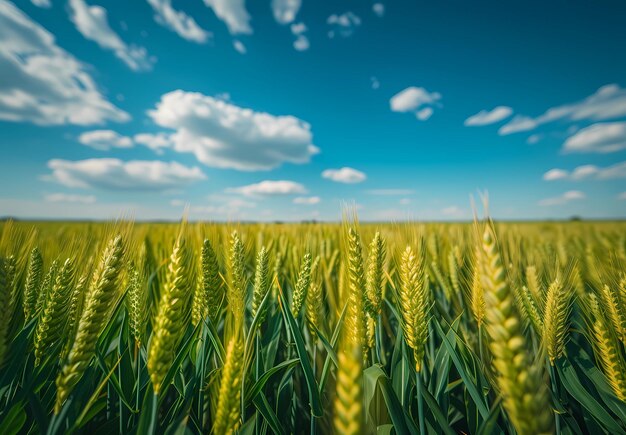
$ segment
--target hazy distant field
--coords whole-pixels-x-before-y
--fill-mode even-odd
[[[623,358],[626,339],[626,222],[425,224],[189,224],[10,222],[0,224],[0,433],[295,433],[515,433],[625,433],[626,421],[626,365]]]

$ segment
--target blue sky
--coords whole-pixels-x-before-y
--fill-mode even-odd
[[[525,2],[523,6],[491,2],[251,0],[140,0],[131,2],[92,0],[26,0],[13,3],[0,0],[0,215],[41,218],[112,218],[126,212],[140,219],[177,219],[188,206],[191,219],[240,220],[339,219],[343,203],[357,204],[361,220],[442,219],[471,219],[470,195],[488,191],[492,216],[507,219],[566,218],[575,214],[588,218],[626,217],[626,30],[626,6],[619,1]]]

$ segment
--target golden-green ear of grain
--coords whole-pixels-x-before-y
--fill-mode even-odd
[[[241,418],[240,414],[241,404],[241,391],[244,354],[243,345],[240,340],[239,336],[233,336],[230,340],[227,347],[225,361],[223,366],[218,398],[218,403],[213,430],[213,434],[235,434],[241,424]]]
[[[256,262],[256,266],[253,290],[252,311],[252,316],[255,317],[259,310],[262,302],[270,288],[269,261],[269,256],[265,247],[262,247],[257,255]],[[260,315],[260,322],[262,323],[267,310],[265,309]]]
[[[542,365],[533,361],[524,336],[520,317],[516,310],[515,298],[508,284],[492,225],[488,224],[485,230],[482,244],[484,252],[482,257],[484,261],[482,269],[483,274],[482,281],[485,303],[485,323],[490,339],[489,345],[493,358],[493,364],[497,374],[499,392],[502,397],[504,407],[511,422],[519,434],[547,434],[552,432],[553,418],[547,389],[543,380]]]
[[[323,295],[322,286],[317,276],[318,266],[321,258],[317,255],[312,267],[311,282],[306,300],[306,315],[310,333],[315,344],[318,338],[316,330],[320,330],[322,328],[322,324],[321,320],[323,316]]]
[[[366,335],[366,320],[364,306],[364,301],[366,297],[366,284],[362,256],[362,251],[360,237],[357,231],[353,228],[349,228],[347,236],[347,251],[348,256],[347,269],[348,316],[346,325],[350,342],[362,346],[363,350],[363,357],[367,357],[368,346]]]
[[[190,298],[192,294],[194,282],[193,263],[193,257],[185,239],[182,235],[177,238],[171,257],[165,285],[163,289],[149,345],[147,366],[155,394],[160,394],[162,383],[176,356],[177,348],[189,320],[190,314]]]
[[[86,370],[94,354],[98,336],[106,324],[111,309],[120,293],[120,284],[119,280],[123,262],[124,248],[122,237],[119,235],[110,241],[105,250],[97,267],[85,304],[85,308],[79,320],[77,332],[66,361],[56,379],[57,393],[55,408],[55,413],[60,412],[62,406]]]
[[[417,372],[421,371],[422,367],[428,331],[428,304],[426,290],[424,281],[423,262],[419,259],[409,245],[402,254],[400,269],[400,285],[398,290],[399,300],[399,308],[402,318],[402,324],[405,340],[409,348],[413,351],[414,365]]]
[[[310,253],[306,253],[303,257],[296,284],[293,292],[292,301],[292,312],[295,318],[299,315],[305,300],[311,281],[311,272],[312,258]]]
[[[73,291],[73,287],[75,271],[73,260],[67,259],[61,268],[57,276],[51,291],[48,295],[42,312],[36,327],[34,347],[35,347],[35,365],[39,365],[45,356],[54,357],[59,350],[59,347],[63,340],[67,322],[71,296]]]
[[[344,341],[342,348],[338,354],[337,380],[336,387],[336,396],[334,404],[334,426],[336,434],[357,435],[364,433],[363,412],[364,412],[363,399],[362,370],[363,371],[362,363],[363,359],[361,352],[361,346],[352,342],[349,338]]]
[[[233,232],[231,236],[230,248],[229,267],[228,304],[229,309],[234,319],[235,329],[242,329],[243,327],[245,305],[246,289],[246,283],[244,257],[244,246],[237,232]]]
[[[32,249],[29,259],[28,269],[26,277],[23,306],[25,319],[30,320],[35,315],[38,296],[43,276],[43,258],[38,248],[36,247]]]
[[[547,292],[542,337],[543,342],[547,351],[550,362],[553,366],[556,360],[564,354],[564,352],[569,326],[568,322],[571,309],[571,304],[572,292],[571,288],[563,285],[559,280],[555,280],[549,287]]]
[[[626,402],[626,366],[622,352],[617,341],[617,337],[612,329],[610,324],[605,318],[605,314],[597,298],[593,293],[588,296],[592,317],[590,329],[595,356],[606,377],[606,378],[614,393],[621,400]]]
[[[213,322],[217,317],[219,308],[223,298],[223,293],[219,271],[219,264],[214,250],[209,240],[205,239],[203,243],[201,257],[201,277],[196,286],[196,291],[193,299],[192,318],[193,325],[197,325],[200,321],[208,316]]]

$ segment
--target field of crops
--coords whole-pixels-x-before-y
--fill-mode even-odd
[[[624,433],[626,429],[626,275],[626,223],[584,223],[360,224],[348,218],[343,224],[274,224],[10,223],[0,225],[0,433],[181,433],[325,433],[540,434]]]

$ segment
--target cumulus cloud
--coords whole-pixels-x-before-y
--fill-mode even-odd
[[[194,19],[182,11],[178,11],[173,8],[170,0],[147,0],[150,5],[153,9],[155,13],[154,18],[157,23],[173,31],[186,40],[198,43],[204,43],[212,37],[211,33],[201,28]]]
[[[609,153],[619,151],[626,149],[626,122],[614,122],[612,123],[597,123],[582,129],[578,131],[567,139],[563,146],[563,151],[567,152],[590,153]]]
[[[572,201],[581,200],[586,198],[586,195],[582,191],[571,190],[573,191],[568,191],[561,195],[556,197],[547,198],[542,200],[538,202],[538,205],[543,206],[548,206],[563,205],[568,203]]]
[[[47,202],[62,203],[73,203],[88,204],[92,204],[96,202],[96,197],[92,195],[80,195],[74,194],[56,193],[53,193],[45,195],[44,200]]]
[[[414,193],[414,191],[410,189],[374,189],[370,190],[368,190],[365,192],[372,195],[391,196],[397,196],[410,195]]]
[[[248,171],[273,169],[286,162],[295,163],[306,163],[320,150],[312,144],[312,132],[309,124],[293,116],[276,116],[263,112],[258,112],[207,96],[201,94],[178,90],[163,95],[155,110],[149,111],[149,115],[157,125],[175,130],[170,137],[175,151],[193,153],[199,161],[208,166]]]
[[[92,148],[105,151],[114,148],[130,148],[134,145],[133,141],[130,137],[124,136],[112,130],[95,130],[93,131],[85,132],[80,135],[78,139],[79,143]]]
[[[162,154],[164,149],[172,147],[172,142],[169,134],[163,133],[152,134],[148,133],[142,133],[140,134],[136,134],[133,138],[135,143],[143,145],[152,150],[158,154]]]
[[[195,182],[206,179],[206,177],[198,167],[188,167],[176,162],[148,161],[131,161],[125,162],[118,159],[108,158],[73,161],[54,159],[47,163],[52,172],[45,180],[56,182],[68,187],[79,188],[98,188],[112,190],[160,191],[170,189],[183,187]]]
[[[430,92],[422,87],[411,86],[394,95],[390,100],[390,107],[393,112],[412,112],[416,114],[417,119],[424,121],[430,118],[433,112],[433,106],[437,106],[440,105],[441,95],[437,92]]]
[[[569,174],[567,171],[560,169],[555,168],[548,171],[543,175],[543,179],[547,181],[551,181],[568,178]]]
[[[482,126],[491,124],[499,122],[509,117],[513,112],[512,108],[505,106],[498,106],[493,109],[489,111],[487,110],[482,110],[466,119],[464,123],[465,126]]]
[[[84,125],[101,124],[107,121],[125,122],[131,119],[129,115],[109,102],[101,93],[84,65],[56,44],[54,36],[9,2],[0,2],[0,69],[2,76],[0,83],[0,120],[19,122],[30,122],[40,125],[56,125],[69,124]]]
[[[320,203],[321,199],[320,197],[316,196],[312,196],[310,197],[297,197],[293,199],[293,203],[295,204],[308,205],[314,205]]]
[[[535,118],[519,115],[500,128],[499,133],[503,135],[519,132],[532,130],[540,125],[556,121],[600,121],[620,118],[626,116],[626,89],[622,88],[616,84],[610,84],[602,87],[593,94],[582,100],[577,102],[554,107],[549,109],[541,115]]]
[[[272,0],[271,6],[274,17],[277,22],[281,24],[287,24],[292,23],[295,19],[300,9],[301,5],[301,0]]]
[[[230,33],[234,35],[237,34],[252,34],[252,29],[249,24],[250,16],[246,10],[244,0],[204,0],[205,5],[211,8],[219,19],[225,23]]]
[[[570,172],[559,169],[553,169],[547,172],[543,176],[544,180],[550,181],[560,179],[578,180],[589,179],[605,180],[610,179],[619,179],[626,178],[626,161],[606,167],[600,167],[593,165],[585,165],[579,166]]]
[[[307,192],[306,188],[301,184],[296,182],[285,180],[266,180],[261,182],[244,186],[234,188],[230,188],[226,190],[229,193],[235,193],[250,197],[261,196],[276,196],[300,194],[306,194]]]
[[[329,38],[333,38],[337,35],[344,37],[350,37],[361,24],[361,19],[352,12],[348,11],[342,14],[332,14],[327,19],[327,24],[332,28],[328,33]]]
[[[131,69],[134,71],[146,71],[152,68],[153,62],[149,57],[145,48],[139,46],[126,44],[117,33],[112,30],[108,21],[106,9],[100,6],[89,6],[82,0],[70,0],[70,19],[75,25],[78,31],[87,39],[96,42],[101,48],[111,51]]]
[[[379,17],[383,17],[385,13],[385,8],[384,4],[380,3],[375,3],[372,5],[372,9],[375,14]]]
[[[327,169],[322,172],[322,177],[337,182],[349,184],[353,184],[363,182],[367,178],[365,173],[349,167],[343,167],[339,169]]]

